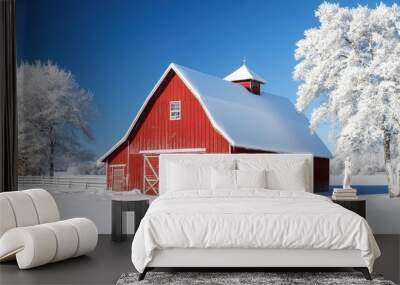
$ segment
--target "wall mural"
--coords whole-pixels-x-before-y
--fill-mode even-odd
[[[71,185],[87,188],[120,191],[138,190],[151,194],[158,194],[158,154],[167,152],[210,153],[243,152],[309,152],[314,154],[319,169],[314,182],[318,192],[331,193],[335,187],[341,186],[345,159],[350,158],[352,167],[353,183],[360,193],[389,193],[393,197],[399,195],[398,110],[399,103],[391,95],[398,76],[387,68],[376,73],[360,67],[356,70],[349,58],[357,57],[366,66],[398,61],[394,54],[384,60],[368,58],[368,53],[388,53],[393,39],[389,34],[378,39],[373,38],[375,30],[357,30],[358,35],[370,33],[370,51],[364,44],[367,38],[341,33],[327,24],[329,13],[338,12],[351,15],[352,11],[330,4],[320,5],[316,18],[305,19],[301,29],[291,29],[284,39],[285,49],[272,52],[253,50],[254,44],[236,39],[235,29],[231,28],[226,36],[232,43],[223,43],[225,50],[209,46],[205,50],[196,43],[210,23],[198,27],[199,31],[181,37],[185,21],[196,22],[184,14],[167,10],[178,15],[168,28],[162,24],[169,17],[154,7],[162,4],[150,1],[138,6],[123,0],[117,4],[71,1],[52,2],[42,0],[34,4],[29,1],[18,1],[18,88],[19,148],[18,167],[20,187],[39,185],[71,189]],[[226,111],[208,103],[207,94],[200,94],[198,84],[210,89],[223,88],[218,91],[226,93],[221,98],[228,104],[243,104],[232,117],[219,115]],[[222,83],[234,82],[261,104],[267,104],[258,117],[244,106],[251,103],[237,100]],[[360,21],[370,22],[377,26],[390,25],[383,20],[376,20],[373,15],[392,12],[391,7],[383,4],[360,19],[344,23],[350,30]],[[177,61],[187,67],[221,79],[216,82],[191,78],[187,73],[169,69],[170,63]],[[262,19],[262,26],[271,27],[270,36],[281,34],[268,19]],[[285,107],[271,101],[277,93],[290,104]],[[217,35],[224,26],[222,20],[218,20],[212,35]],[[320,50],[330,40],[338,49]],[[155,12],[157,20],[150,25],[147,14]],[[371,91],[374,99],[362,95],[366,87]],[[204,7],[197,7],[196,17],[201,17]],[[361,84],[362,79],[374,77],[375,81]],[[230,130],[230,124],[242,133],[233,139],[236,130]],[[303,112],[309,121],[302,117],[297,118],[297,112]],[[231,10],[232,17],[240,12],[236,7]],[[271,119],[271,107],[274,103],[275,118]],[[90,20],[85,16],[89,10],[94,15]],[[73,8],[78,2],[80,7],[79,13]],[[372,103],[374,112],[366,111]],[[261,36],[256,36],[258,42],[264,42]],[[192,51],[183,46],[187,41]],[[357,79],[360,85],[349,84]],[[336,32],[337,40],[329,37]],[[245,123],[255,127],[248,130]],[[274,72],[279,65],[283,70]],[[280,137],[279,131],[288,134]],[[172,3],[179,10],[179,3]],[[250,9],[244,3],[242,9]]]

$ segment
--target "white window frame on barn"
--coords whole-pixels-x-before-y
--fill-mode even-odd
[[[170,120],[180,120],[181,118],[181,101],[171,101],[169,102],[170,110]]]

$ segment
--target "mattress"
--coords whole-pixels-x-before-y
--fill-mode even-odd
[[[156,250],[171,249],[175,248],[180,249],[320,249],[343,250],[359,250],[367,267],[372,271],[374,260],[379,256],[380,252],[368,223],[360,216],[332,202],[326,197],[310,193],[297,191],[284,191],[260,189],[242,189],[238,191],[221,191],[215,192],[198,190],[166,193],[154,200],[139,227],[132,243],[132,261],[136,269],[141,273],[152,260]]]

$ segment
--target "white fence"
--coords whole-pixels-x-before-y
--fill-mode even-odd
[[[18,181],[19,189],[22,189],[43,187],[49,190],[57,190],[61,189],[69,191],[70,188],[71,191],[84,189],[91,190],[106,190],[106,177],[102,175],[80,175],[78,176],[56,176],[52,177],[48,176],[19,176]]]

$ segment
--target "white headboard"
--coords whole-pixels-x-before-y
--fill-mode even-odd
[[[273,161],[286,160],[303,161],[306,163],[308,171],[307,178],[308,183],[307,192],[313,192],[313,154],[161,154],[159,160],[159,194],[162,194],[166,192],[166,188],[168,177],[167,172],[168,164],[172,162],[173,163],[181,163],[186,161],[197,162],[202,165],[207,164],[212,164],[222,160],[225,161],[232,161],[232,163],[241,159],[246,159],[253,158],[259,160],[267,160],[273,162]]]

